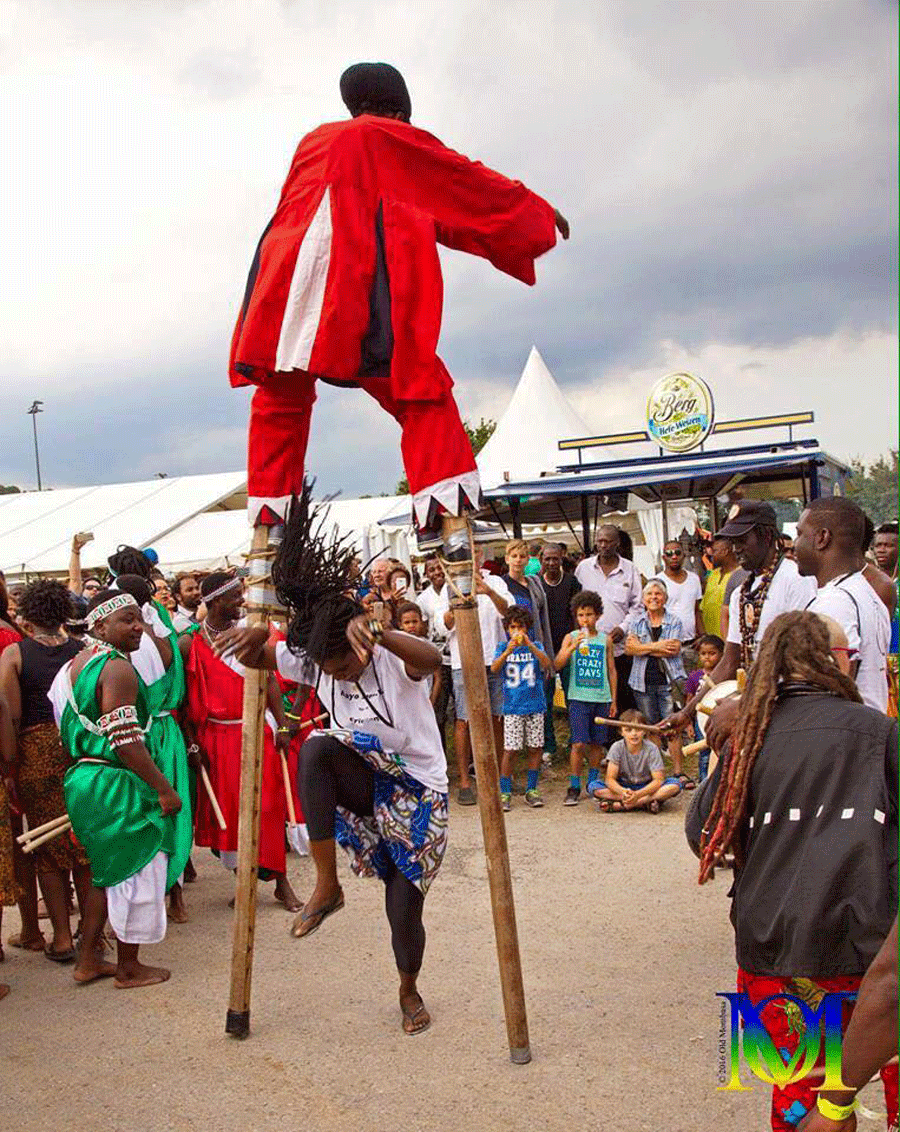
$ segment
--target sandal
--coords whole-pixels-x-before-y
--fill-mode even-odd
[[[660,804],[658,800],[653,799],[648,803],[647,808],[648,812],[654,814],[658,814],[660,811]]]
[[[75,948],[71,948],[65,951],[60,952],[53,949],[51,944],[48,943],[43,950],[46,958],[54,962],[62,964],[67,964],[75,961],[76,957],[76,952]]]
[[[696,789],[696,784],[695,780],[686,774],[683,773],[676,776],[681,785],[682,789],[688,791]]]
[[[296,938],[304,938],[317,930],[328,916],[338,911],[344,907],[344,894],[340,887],[337,895],[331,903],[325,905],[314,912],[307,913],[304,905],[294,920],[292,925],[290,934]]]
[[[420,1003],[412,1013],[401,1007],[403,1019],[402,1026],[404,1033],[410,1036],[425,1032],[431,1026],[431,1019],[428,1015],[424,1002],[420,1000]],[[423,1024],[417,1025],[417,1020],[422,1018],[423,1015],[427,1015],[427,1020]]]

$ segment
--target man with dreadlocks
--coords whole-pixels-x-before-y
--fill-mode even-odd
[[[249,666],[271,669],[314,688],[331,721],[331,731],[314,733],[300,750],[300,790],[317,877],[315,889],[294,922],[293,935],[307,937],[345,903],[336,868],[336,840],[349,852],[353,869],[359,876],[379,876],[385,884],[385,903],[400,982],[400,1003],[404,1033],[415,1034],[427,1029],[431,1020],[416,986],[426,943],[422,915],[425,896],[439,869],[447,839],[447,764],[425,680],[441,667],[441,654],[430,642],[374,624],[356,601],[346,595],[353,568],[353,550],[329,539],[323,518],[310,505],[311,485],[307,484],[291,515],[272,570],[278,597],[289,609],[288,641],[270,646],[265,629],[236,630],[220,638],[215,647],[221,654],[233,650]]]
[[[241,724],[245,667],[233,656],[222,657],[213,646],[239,622],[243,601],[242,578],[227,572],[213,572],[202,581],[201,593],[207,608],[207,618],[182,637],[180,643],[186,658],[187,698],[187,724],[192,729],[226,822],[226,830],[219,829],[207,791],[198,791],[196,844],[211,848],[231,871],[237,867],[241,758]],[[274,676],[269,682],[260,802],[259,879],[275,881],[274,896],[291,912],[301,908],[286,875],[285,825],[287,817],[287,805],[277,746],[288,750],[291,736],[285,720],[280,692]]]
[[[282,517],[291,492],[300,492],[316,381],[363,388],[400,423],[402,452],[418,526],[429,531],[438,527],[441,510],[457,515],[480,500],[478,470],[452,394],[452,379],[436,353],[441,324],[442,284],[437,244],[486,258],[498,269],[531,286],[535,281],[534,260],[554,246],[556,229],[567,239],[570,227],[557,210],[527,188],[445,147],[434,136],[410,124],[411,101],[404,79],[396,69],[382,62],[352,65],[340,78],[340,92],[352,118],[318,127],[299,143],[275,214],[262,234],[250,272],[231,347],[230,376],[232,386],[257,385],[251,406],[248,482],[250,517]]]
[[[718,533],[720,537],[730,539],[741,567],[750,572],[742,584],[732,592],[729,608],[728,636],[722,659],[708,676],[713,685],[734,678],[739,668],[749,671],[766,628],[780,613],[805,609],[816,593],[815,579],[801,577],[795,562],[784,555],[778,535],[776,513],[769,503],[750,500],[732,505],[726,524]],[[665,729],[678,732],[691,725],[699,702],[710,685],[703,681],[698,691],[681,710],[662,722]],[[729,701],[719,706],[717,720],[720,730],[706,737],[726,738],[734,701]],[[728,721],[723,726],[723,715]]]
[[[700,834],[700,883],[706,882],[727,851],[734,854],[735,878],[731,918],[735,929],[739,989],[756,1005],[770,996],[796,995],[817,1009],[826,992],[854,992],[892,927],[897,911],[898,853],[898,737],[896,721],[862,704],[856,684],[839,670],[832,655],[828,629],[819,616],[805,611],[781,614],[769,624],[742,697],[732,742],[726,746],[709,785],[714,794]],[[770,1123],[777,1132],[792,1131],[816,1102],[815,1086],[823,1077],[820,1065],[810,1077],[774,1090]],[[786,1063],[798,1047],[802,1024],[777,996],[761,1009],[762,1022]],[[883,1068],[889,1125],[897,1125],[897,1065]]]

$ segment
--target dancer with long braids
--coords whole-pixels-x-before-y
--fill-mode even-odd
[[[839,670],[832,656],[828,628],[820,617],[805,611],[776,616],[767,629],[741,701],[734,735],[714,773],[718,779],[700,839],[700,883],[707,882],[727,851],[734,854],[733,910],[739,987],[756,1004],[772,995],[796,994],[816,1007],[827,991],[855,992],[891,927],[897,912],[898,776],[897,722],[862,704],[856,684]],[[774,1089],[770,1122],[776,1131],[793,1129],[816,1102],[815,1087],[824,1074],[814,1072],[802,1081]],[[785,1058],[796,1050],[802,1033],[778,998],[761,1009],[762,1023]],[[890,1125],[897,1121],[897,1063],[882,1069]]]
[[[359,604],[347,595],[353,568],[354,550],[330,539],[324,514],[311,506],[309,483],[293,507],[272,572],[278,597],[289,608],[288,640],[272,648],[265,629],[237,629],[221,637],[214,646],[218,653],[234,652],[248,666],[271,669],[314,688],[325,710],[331,714],[331,731],[314,733],[301,749],[300,790],[317,876],[315,889],[294,922],[293,935],[307,937],[345,904],[337,876],[336,842],[345,847],[358,876],[379,876],[385,884],[385,905],[400,982],[399,994],[403,1029],[408,1035],[422,1032],[432,1021],[416,986],[426,943],[422,915],[425,896],[440,867],[447,840],[447,788],[446,761],[424,678],[440,669],[441,653],[425,640],[374,626]]]

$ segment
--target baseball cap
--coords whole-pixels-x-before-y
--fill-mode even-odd
[[[775,510],[770,504],[759,501],[747,500],[733,505],[729,511],[725,525],[715,535],[719,537],[733,538],[745,535],[753,528],[759,526],[768,526],[777,529],[777,522]]]

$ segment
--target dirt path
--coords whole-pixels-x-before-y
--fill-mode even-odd
[[[598,815],[592,803],[564,809],[560,783],[552,784],[546,809],[530,812],[519,797],[507,816],[534,1061],[525,1068],[508,1062],[477,808],[451,808],[451,847],[425,908],[429,940],[421,986],[435,1021],[430,1032],[410,1039],[400,1032],[393,967],[379,883],[343,876],[348,906],[306,942],[290,940],[289,918],[262,885],[253,991],[253,1036],[243,1044],[223,1036],[230,954],[232,878],[202,849],[195,854],[200,880],[186,890],[191,923],[172,927],[164,943],[146,951],[148,960],[172,966],[173,978],[166,986],[124,993],[105,983],[77,989],[68,970],[9,948],[0,975],[14,990],[0,1006],[0,1109],[4,1128],[27,1132],[68,1125],[111,1132],[251,1132],[288,1129],[319,1132],[350,1128],[420,1132],[604,1129],[613,1132],[698,1132],[702,1129],[766,1129],[769,1090],[758,1081],[747,1094],[716,1093],[719,1002],[713,992],[733,988],[734,966],[725,874],[701,890],[682,832],[683,800],[662,815]],[[312,865],[293,856],[289,868],[299,895],[309,889]],[[6,910],[3,938],[19,928],[16,910]]]

